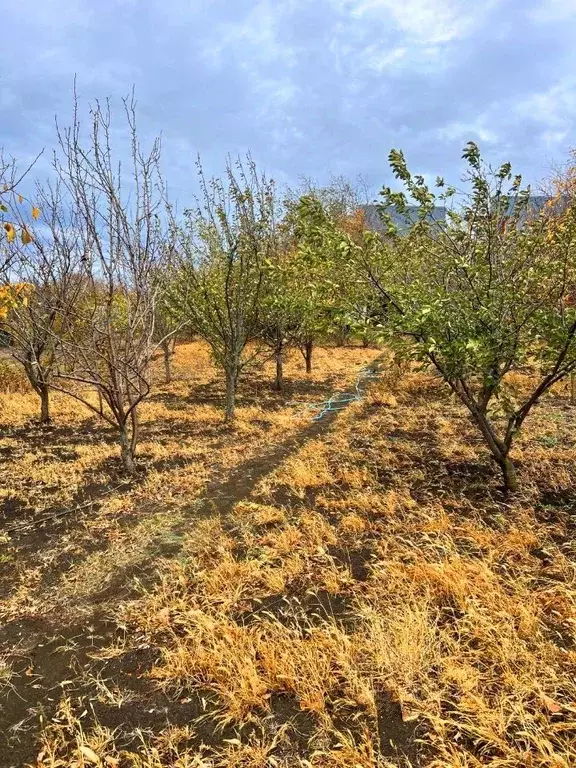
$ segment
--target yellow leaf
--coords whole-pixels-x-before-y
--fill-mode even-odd
[[[32,237],[26,228],[23,228],[21,235],[21,239],[23,244],[26,245],[30,243],[33,239]]]
[[[100,758],[93,750],[86,746],[80,746],[80,751],[82,755],[87,761],[97,765],[101,764]]]
[[[24,197],[20,194],[18,196],[18,201],[21,205],[24,200]]]
[[[32,211],[32,215],[35,220],[37,220],[40,214],[40,209],[37,207],[33,207]]]
[[[550,714],[556,714],[562,711],[562,707],[555,701],[551,698],[543,694],[542,699],[544,704],[546,708]]]
[[[12,224],[8,223],[5,223],[4,226],[5,232],[6,230],[8,242],[12,242],[15,238],[16,232]]]

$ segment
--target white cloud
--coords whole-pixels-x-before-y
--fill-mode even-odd
[[[515,108],[516,115],[521,118],[528,118],[542,123],[547,129],[547,135],[551,141],[555,135],[561,141],[573,127],[576,116],[576,79],[573,75],[564,78],[547,90],[535,93],[518,103]]]
[[[471,140],[478,140],[486,144],[495,144],[499,139],[498,133],[486,123],[495,123],[486,115],[481,115],[475,120],[450,123],[438,129],[436,135],[439,139],[453,142],[453,141],[465,143]]]
[[[567,20],[571,17],[576,16],[576,0],[540,0],[538,7],[531,10],[529,15],[535,21],[545,23],[562,21]]]
[[[473,3],[467,0],[391,0],[333,0],[341,9],[350,12],[352,16],[364,19],[375,18],[392,21],[396,27],[413,44],[427,46],[440,46],[469,35],[482,19],[500,0],[490,0],[480,3]]]
[[[247,66],[251,61],[262,62],[281,59],[288,64],[294,55],[292,48],[282,42],[282,22],[286,8],[282,9],[270,0],[261,0],[255,3],[240,22],[218,24],[200,51],[208,62],[215,66],[225,65],[231,53]]]

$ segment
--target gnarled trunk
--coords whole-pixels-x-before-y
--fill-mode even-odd
[[[504,481],[504,486],[507,491],[512,493],[518,490],[518,482],[515,468],[513,463],[507,455],[501,458],[496,458],[496,460],[501,469]]]
[[[282,347],[276,348],[275,355],[276,367],[275,390],[281,392],[283,388],[283,351]]]
[[[172,380],[171,359],[171,353],[169,348],[164,344],[163,351],[164,360],[165,382],[166,384],[170,384]]]
[[[33,389],[40,398],[40,411],[39,424],[44,425],[51,423],[50,408],[50,392],[47,380],[47,375],[34,360],[28,359],[23,366],[29,381]]]
[[[175,346],[175,339],[171,337],[172,338],[165,339],[162,343],[165,377],[165,383],[170,384],[172,380],[172,357],[174,356]]]
[[[51,423],[50,408],[49,388],[47,384],[43,383],[39,385],[39,394],[41,401],[40,424],[45,425]]]
[[[226,392],[225,415],[225,422],[229,423],[233,421],[235,417],[235,408],[236,390],[239,371],[237,366],[233,365],[225,369],[226,375]]]
[[[498,438],[492,425],[487,415],[481,410],[474,408],[474,410],[470,409],[473,418],[483,435],[495,461],[501,469],[506,492],[515,492],[518,488],[518,484],[516,472],[514,465],[509,456],[511,447],[512,439],[503,440]],[[466,405],[470,408],[470,405],[464,401]]]
[[[312,371],[312,362],[313,344],[313,340],[308,340],[304,346],[304,355],[306,367],[306,373],[311,375]]]
[[[133,439],[129,436],[127,424],[124,424],[120,429],[120,438],[121,458],[124,470],[128,474],[133,476],[136,472],[136,466],[135,461]]]

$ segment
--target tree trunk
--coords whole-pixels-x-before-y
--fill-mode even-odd
[[[351,329],[349,325],[343,325],[339,330],[337,336],[337,345],[342,347],[347,346],[348,341]]]
[[[139,417],[138,406],[134,406],[132,410],[130,415],[131,423],[131,440],[130,444],[132,457],[134,458],[136,454],[137,445],[139,437]]]
[[[132,475],[136,474],[136,467],[134,459],[134,451],[131,438],[128,433],[127,425],[125,423],[120,430],[120,436],[121,458],[124,469],[127,474]]]
[[[496,460],[500,467],[503,475],[505,491],[515,493],[518,489],[518,482],[515,468],[513,463],[509,457],[507,456]]]
[[[518,488],[518,484],[515,467],[512,461],[509,457],[509,453],[511,448],[511,438],[505,441],[497,437],[493,427],[485,413],[481,412],[477,408],[471,409],[469,404],[465,400],[463,401],[470,410],[473,418],[483,435],[494,459],[502,471],[505,491],[514,493]]]
[[[39,384],[39,394],[41,401],[40,424],[45,425],[51,422],[50,410],[49,387],[45,384]]]
[[[283,388],[283,352],[282,348],[277,348],[275,352],[276,368],[275,389],[277,392],[281,392]]]
[[[238,371],[235,367],[226,370],[226,393],[225,416],[225,422],[230,423],[235,419],[235,406],[236,390],[238,375]]]
[[[172,380],[171,359],[173,353],[171,348],[170,341],[166,340],[163,344],[164,367],[165,373],[165,383],[170,384]]]
[[[306,366],[306,374],[312,374],[312,360],[313,346],[313,342],[314,341],[310,340],[305,343],[305,354],[304,354]]]

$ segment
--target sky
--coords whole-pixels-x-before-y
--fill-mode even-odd
[[[461,151],[468,140],[476,141],[493,164],[508,160],[533,184],[565,160],[576,141],[573,131],[576,115],[576,0],[98,0],[0,0],[2,39],[0,50],[0,146],[23,163],[45,149],[33,172],[40,177],[48,172],[55,141],[54,116],[65,126],[71,115],[73,82],[75,76],[82,114],[87,115],[90,100],[110,96],[115,107],[134,85],[138,105],[139,127],[144,143],[162,133],[164,169],[172,195],[185,205],[196,191],[195,160],[199,152],[208,175],[221,173],[225,155],[251,152],[257,163],[281,184],[295,185],[302,174],[325,184],[333,174],[363,180],[371,197],[391,181],[387,158],[390,148],[403,149],[411,169],[434,179],[438,174],[457,182],[462,170]]]

